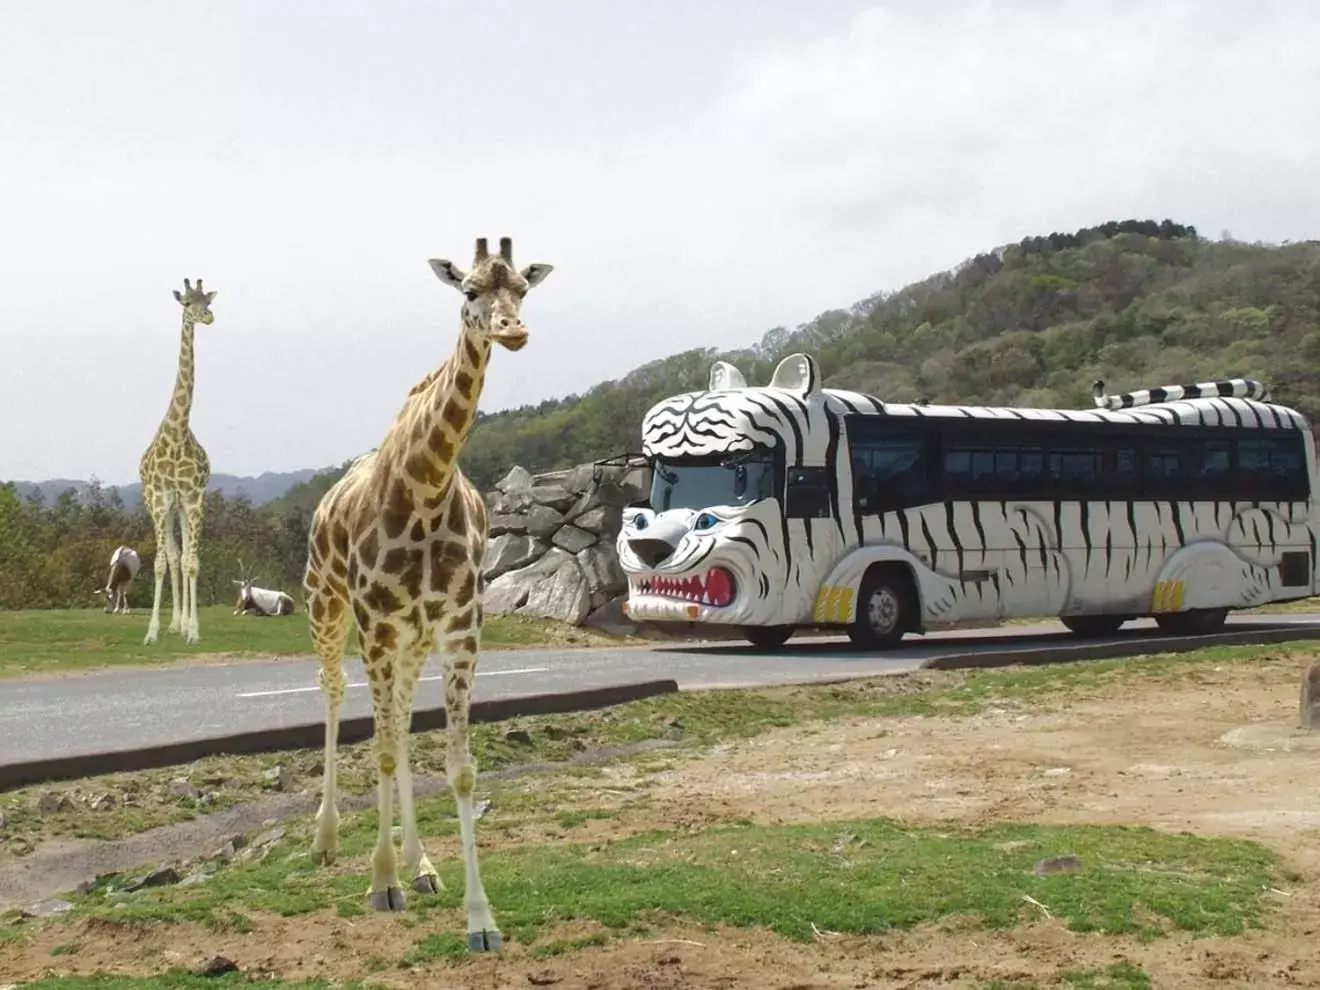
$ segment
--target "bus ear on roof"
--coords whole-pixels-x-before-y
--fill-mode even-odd
[[[736,367],[729,363],[722,361],[716,361],[711,368],[709,382],[709,390],[719,390],[745,388],[747,384],[745,377]]]
[[[819,389],[821,377],[819,368],[815,360],[806,354],[798,353],[785,357],[777,366],[771,378],[770,387],[791,390],[803,395],[811,394]]]

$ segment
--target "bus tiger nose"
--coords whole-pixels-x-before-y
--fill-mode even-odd
[[[649,567],[657,566],[669,557],[677,547],[664,539],[650,538],[636,538],[628,541],[630,547],[640,560]]]

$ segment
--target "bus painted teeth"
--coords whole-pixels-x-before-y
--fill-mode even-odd
[[[653,471],[649,503],[626,508],[616,549],[630,586],[626,609],[635,620],[734,625],[756,646],[777,648],[799,628],[843,630],[860,646],[880,648],[939,624],[970,620],[1056,616],[1078,636],[1110,636],[1131,619],[1151,616],[1166,633],[1189,635],[1220,629],[1229,611],[1320,593],[1315,449],[1310,424],[1300,412],[1274,402],[1262,382],[1243,378],[1150,388],[1114,395],[1093,384],[1093,410],[891,403],[860,393],[822,387],[819,367],[809,355],[794,353],[780,362],[767,386],[750,386],[737,368],[720,360],[711,368],[709,388],[662,399],[644,416],[642,453]]]

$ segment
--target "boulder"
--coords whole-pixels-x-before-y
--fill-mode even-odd
[[[485,608],[488,613],[505,614],[522,610],[532,599],[532,594],[540,589],[541,593],[536,600],[539,606],[545,607],[546,599],[545,592],[553,582],[556,572],[566,564],[570,564],[580,577],[581,572],[573,558],[564,550],[552,547],[536,561],[519,569],[508,571],[488,583],[484,593]],[[566,618],[562,621],[579,621]],[[559,616],[545,615],[551,619]],[[534,610],[531,614],[542,614]],[[585,589],[585,578],[582,582]]]
[[[594,595],[599,593],[610,597],[627,591],[627,580],[612,546],[608,547],[595,546],[583,550],[576,554],[576,560],[587,581],[589,591]]]
[[[499,492],[492,492],[487,497],[487,507],[490,515],[512,515],[522,513],[536,505],[530,497],[531,488],[507,493]]]
[[[490,535],[492,539],[511,533],[525,533],[527,524],[525,517],[518,515],[505,515],[501,514],[489,516]]]
[[[587,549],[595,544],[597,539],[595,534],[570,524],[565,524],[556,531],[552,539],[554,545],[574,554]]]
[[[590,606],[590,595],[585,577],[573,558],[557,548],[552,548],[535,566],[543,566],[554,557],[548,578],[539,580],[532,587],[524,605],[518,610],[519,614],[553,619],[579,626],[588,615]]]
[[[537,485],[527,490],[526,494],[537,504],[548,506],[558,511],[563,512],[573,505],[577,498],[574,493],[559,485]]]
[[[615,635],[627,635],[634,631],[637,626],[623,613],[622,606],[626,599],[627,595],[619,595],[592,611],[583,623],[584,626]]]
[[[549,539],[559,527],[563,525],[565,521],[564,515],[558,511],[548,506],[538,504],[532,506],[526,515],[526,530],[530,535],[543,539]]]
[[[483,573],[489,581],[509,571],[525,567],[539,558],[545,552],[546,544],[542,541],[524,534],[506,533],[492,540],[487,547],[483,569]]]
[[[602,504],[587,509],[576,515],[570,514],[570,519],[574,525],[589,532],[612,539],[618,535],[622,524],[622,507]]]
[[[534,483],[534,479],[530,472],[520,466],[515,465],[495,486],[500,493],[510,493],[523,491],[532,487]]]

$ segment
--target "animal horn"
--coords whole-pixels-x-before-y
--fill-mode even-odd
[[[475,261],[479,263],[485,260],[488,256],[488,243],[486,238],[478,238],[476,242]]]
[[[500,237],[500,252],[501,256],[506,263],[512,265],[512,242],[510,237]]]
[[[184,281],[185,291],[190,293],[191,289],[191,284],[189,279],[185,277]]]

